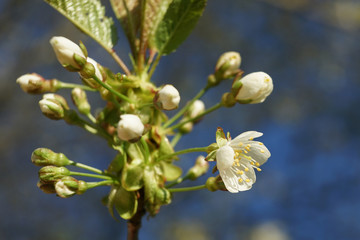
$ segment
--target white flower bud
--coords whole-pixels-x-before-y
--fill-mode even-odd
[[[43,99],[39,101],[39,105],[41,110],[43,114],[51,119],[58,120],[63,118],[64,116],[64,110],[62,107],[58,102],[47,99]]]
[[[174,86],[167,84],[158,92],[156,102],[159,103],[160,107],[165,110],[172,110],[177,108],[179,104],[180,100],[180,95],[178,91]]]
[[[140,139],[142,135],[144,130],[144,126],[140,119],[137,115],[129,114],[124,114],[120,116],[120,120],[117,127],[117,132],[120,139],[127,141],[134,142]]]
[[[55,187],[56,192],[59,197],[63,198],[67,198],[72,196],[76,194],[76,191],[74,191],[66,185],[66,183],[62,180],[60,180],[56,182]]]
[[[241,63],[241,58],[239,53],[238,52],[230,51],[231,52],[226,52],[221,55],[218,60],[215,68],[215,72],[221,72],[219,74],[221,78],[228,78],[235,74],[239,68]]]
[[[189,118],[194,118],[198,116],[205,111],[205,106],[204,102],[200,100],[197,100],[190,106],[189,111]]]
[[[23,75],[16,80],[17,83],[19,84],[23,91],[27,92],[28,93],[32,93],[41,92],[43,83],[45,82],[45,79],[41,76],[39,74],[33,73],[31,74],[27,74]]]
[[[273,89],[273,83],[271,77],[267,74],[263,72],[255,72],[250,74],[249,74],[239,80],[241,82],[241,86],[235,97],[238,102],[243,103],[249,103],[253,104],[262,102],[269,96]]]
[[[76,71],[80,70],[83,66],[80,66],[78,62],[80,62],[75,60],[74,55],[75,54],[84,59],[85,62],[86,58],[86,57],[81,48],[76,44],[70,40],[66,38],[61,36],[56,36],[58,37],[52,37],[51,41],[50,39],[50,44],[51,44],[55,52],[56,56],[58,60],[62,65],[62,66],[67,67],[69,71],[71,67],[71,70]]]

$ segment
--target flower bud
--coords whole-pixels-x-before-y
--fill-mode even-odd
[[[201,114],[205,111],[205,106],[204,102],[200,100],[195,100],[197,101],[193,101],[195,102],[190,106],[188,111],[187,114],[189,118],[194,118],[200,115]]]
[[[267,74],[263,72],[256,72],[249,74],[238,80],[233,83],[232,89],[232,93],[235,93],[235,99],[240,103],[248,103],[253,104],[262,102],[269,96],[273,89],[273,83],[271,77]]]
[[[120,120],[117,127],[117,132],[120,139],[126,141],[134,142],[138,141],[141,137],[144,131],[144,126],[140,119],[137,115],[129,114],[124,114],[120,116]]]
[[[208,178],[205,184],[208,190],[213,192],[218,190],[227,191],[227,190],[223,182],[222,181],[220,176],[215,176],[217,177],[212,177]]]
[[[85,192],[88,188],[87,183],[81,180],[78,180],[70,176],[66,176],[56,182],[55,185],[55,189],[58,196],[63,198],[67,198],[72,196],[76,194],[81,194]]]
[[[87,97],[85,91],[79,88],[74,88],[71,93],[72,99],[76,107],[78,108],[79,112],[85,115],[88,115],[90,112],[91,107],[87,99]]]
[[[50,44],[51,44],[55,52],[57,58],[63,67],[67,68],[67,70],[72,71],[77,71],[81,70],[86,62],[86,53],[76,44],[70,40],[64,37],[58,36],[59,37],[54,37],[50,40]]]
[[[188,122],[180,126],[179,130],[182,134],[186,134],[191,132],[193,129],[193,125],[195,125],[191,122]],[[182,122],[187,120],[189,119],[185,118],[180,121]]]
[[[51,119],[56,120],[62,119],[65,115],[65,111],[68,107],[68,105],[66,101],[62,96],[55,94],[43,94],[43,99],[39,101],[39,105],[41,110],[44,115]]]
[[[46,182],[40,181],[38,181],[37,186],[38,187],[45,193],[50,194],[56,193],[55,187],[53,183]]]
[[[100,81],[104,81],[104,78],[102,73],[99,67],[101,67],[95,60],[89,57],[87,58],[87,62],[84,67],[79,73],[81,77],[85,84],[93,88],[99,88],[100,86],[98,82],[94,79],[93,78],[94,74]]]
[[[67,198],[72,196],[76,194],[76,191],[77,181],[75,178],[69,177],[66,179],[64,178],[60,180],[55,183],[55,190],[57,195],[62,198]]]
[[[221,55],[218,60],[215,69],[215,75],[218,81],[224,79],[230,78],[238,72],[241,62],[241,58],[239,53],[238,52],[230,51],[231,52],[226,52]]]
[[[180,100],[180,95],[178,91],[174,86],[167,84],[158,92],[154,99],[154,101],[161,109],[168,110],[173,110],[177,108],[179,104]]]
[[[56,153],[49,149],[45,148],[39,148],[35,150],[34,150],[32,154],[31,159],[32,163],[38,166],[49,166],[47,165],[63,166],[70,165],[72,162],[62,153]]]
[[[209,167],[209,163],[206,161],[204,156],[199,156],[196,160],[195,165],[191,168],[189,170],[187,174],[189,179],[192,180],[194,180],[205,174],[208,171]]]
[[[46,183],[50,182],[54,182],[66,176],[70,176],[70,172],[67,168],[63,167],[49,166],[45,166],[39,170],[39,178],[42,182],[46,182]]]
[[[37,94],[47,92],[54,92],[58,90],[58,81],[54,79],[52,80],[45,80],[41,75],[34,73],[30,73],[32,74],[26,74],[19,77],[16,81],[20,86],[24,92],[32,94]]]

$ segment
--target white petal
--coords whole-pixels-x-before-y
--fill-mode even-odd
[[[217,168],[220,170],[227,169],[231,167],[233,165],[235,153],[233,149],[230,146],[226,145],[222,147],[216,152],[216,154]]]
[[[263,135],[263,133],[255,131],[249,131],[242,133],[235,138],[236,139],[231,140],[230,145],[230,146],[234,146],[238,144],[240,142],[259,137]]]

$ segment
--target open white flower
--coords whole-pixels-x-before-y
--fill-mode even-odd
[[[256,177],[254,169],[261,171],[259,167],[266,162],[271,155],[269,151],[262,142],[254,141],[252,139],[262,136],[262,133],[254,131],[249,131],[241,134],[234,139],[228,142],[217,150],[216,155],[217,167],[227,190],[233,193],[249,190],[256,181]]]

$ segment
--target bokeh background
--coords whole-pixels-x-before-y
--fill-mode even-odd
[[[178,50],[161,61],[154,77],[156,84],[172,83],[180,90],[183,105],[205,85],[207,75],[212,72],[218,56],[225,51],[233,50],[242,53],[242,69],[246,72],[263,71],[273,76],[274,92],[262,105],[239,105],[210,114],[187,136],[179,142],[177,149],[207,145],[213,142],[216,129],[219,125],[234,136],[244,131],[255,130],[265,133],[261,139],[271,151],[272,156],[263,168],[252,190],[237,194],[203,191],[175,194],[172,205],[163,207],[156,218],[144,218],[140,236],[141,240],[164,239],[186,240],[244,239],[257,240],[360,239],[360,110],[360,2],[355,0],[225,0],[211,0],[194,32]],[[75,127],[47,119],[40,112],[38,102],[41,97],[24,94],[15,81],[22,74],[36,72],[47,78],[57,77],[65,82],[79,82],[77,75],[66,71],[58,63],[48,41],[54,35],[66,36],[76,42],[81,39],[87,47],[91,57],[115,71],[119,70],[109,55],[91,39],[80,32],[68,21],[44,2],[25,0],[0,0],[0,226],[0,239],[52,239],[56,240],[75,239],[124,239],[126,235],[126,221],[113,221],[100,199],[110,190],[106,187],[94,189],[82,195],[66,199],[44,194],[36,187],[38,167],[33,166],[30,161],[31,152],[38,147],[46,147],[65,154],[71,159],[104,169],[115,154],[103,141]],[[203,99],[208,107],[217,103],[224,92],[229,90],[231,80],[206,93]],[[115,48],[119,55],[128,62],[128,46],[123,34],[119,29],[120,42]],[[198,154],[188,154],[178,163],[185,168],[191,166]],[[105,103],[94,94],[89,95],[94,110]],[[104,1],[108,16],[114,16],[108,3]],[[69,99],[69,90],[59,92]],[[190,185],[204,182],[209,175]]]

